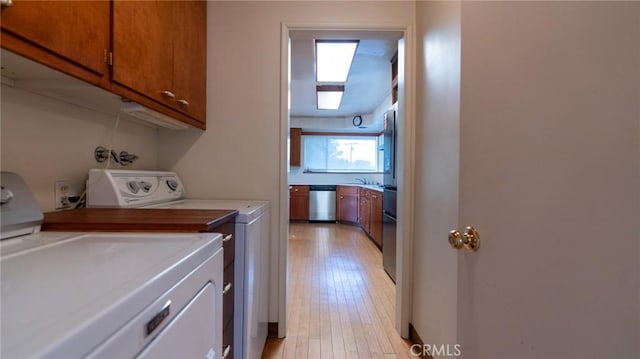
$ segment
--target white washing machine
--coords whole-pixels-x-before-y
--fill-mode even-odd
[[[2,239],[0,243],[1,309],[0,358],[56,357],[61,358],[197,358],[220,358],[222,342],[222,239],[220,234],[49,233],[39,231],[42,214],[28,188],[16,174],[2,172]]]
[[[145,208],[228,210],[238,210],[236,221],[236,255],[234,300],[236,304],[234,312],[234,323],[242,323],[242,325],[234,324],[234,355],[238,358],[261,358],[268,331],[269,263],[269,202],[250,200],[208,200],[186,199],[186,191],[179,177],[175,172],[154,171],[106,170],[91,170],[87,187],[87,207]]]

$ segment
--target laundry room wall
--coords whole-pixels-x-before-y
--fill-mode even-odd
[[[22,176],[34,193],[42,211],[54,211],[54,185],[56,181],[65,180],[71,181],[79,186],[83,186],[89,169],[105,167],[96,162],[93,156],[94,150],[98,145],[107,146],[112,145],[118,152],[124,150],[139,156],[139,160],[126,169],[155,169],[157,165],[157,154],[158,140],[157,129],[132,122],[122,117],[115,135],[114,130],[117,115],[111,115],[57,100],[3,84],[1,88],[0,100],[1,106],[1,157],[0,168],[4,171],[15,172]],[[125,168],[113,163],[112,168]]]

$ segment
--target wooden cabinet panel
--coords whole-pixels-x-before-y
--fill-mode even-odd
[[[359,196],[359,209],[358,222],[362,228],[373,241],[381,248],[382,243],[382,229],[383,213],[382,194],[378,191],[360,187]]]
[[[371,191],[370,196],[370,236],[381,248],[382,244],[382,234],[383,214],[382,193],[375,191]]]
[[[123,85],[159,102],[171,106],[175,99],[163,94],[163,91],[173,92],[173,39],[172,28],[175,5],[173,1],[113,1],[113,62],[112,81]]]
[[[200,128],[206,128],[206,1],[130,1],[121,0],[113,2],[113,60],[112,81],[174,110],[187,115],[197,121]],[[125,96],[130,94],[120,93]]]
[[[337,186],[337,209],[338,221],[354,223],[358,223],[358,214],[359,202],[358,187],[352,186]]]
[[[189,20],[174,23],[173,29],[174,33],[173,50],[174,65],[173,72],[173,87],[175,91],[178,109],[186,114],[204,122],[206,118],[206,51],[207,47],[206,40],[206,1],[177,1],[176,18]]]
[[[368,234],[370,231],[370,206],[369,193],[365,188],[360,188],[359,199],[360,197],[359,206],[359,223],[364,230]]]
[[[290,128],[290,167],[301,167],[301,138],[302,128]]]
[[[295,185],[291,186],[290,193],[290,220],[309,220],[309,186],[303,185]]]
[[[0,24],[2,29],[2,47],[18,54],[94,84],[108,84],[108,66],[106,59],[109,47],[110,1],[28,1],[14,0],[11,7],[3,6]]]

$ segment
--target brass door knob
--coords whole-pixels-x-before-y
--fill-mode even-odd
[[[474,252],[478,251],[480,244],[480,239],[479,234],[474,227],[468,226],[462,234],[457,230],[450,230],[448,237],[448,241],[452,248],[458,250],[464,247],[470,252]]]
[[[462,248],[464,244],[461,234],[458,230],[451,230],[449,233],[448,238],[449,244],[450,244],[452,248],[458,250]]]
[[[466,249],[472,252],[478,251],[480,244],[480,239],[479,234],[475,228],[471,226],[467,226],[463,235],[464,241],[464,245]]]

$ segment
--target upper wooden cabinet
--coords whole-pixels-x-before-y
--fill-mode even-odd
[[[202,129],[206,127],[206,1],[129,1],[125,0],[109,1],[45,1],[13,0],[13,6],[3,6],[1,22],[2,33],[1,46],[20,55],[103,88],[118,95],[141,104],[177,120]]]
[[[301,167],[301,145],[302,145],[301,141],[302,129],[300,128],[290,128],[290,167]]]
[[[109,48],[110,11],[110,1],[38,1],[14,0],[12,6],[2,6],[1,21],[1,47],[93,84],[104,86],[108,84],[109,69],[107,60]]]
[[[206,1],[113,1],[113,64],[112,81],[205,123],[206,91]]]

